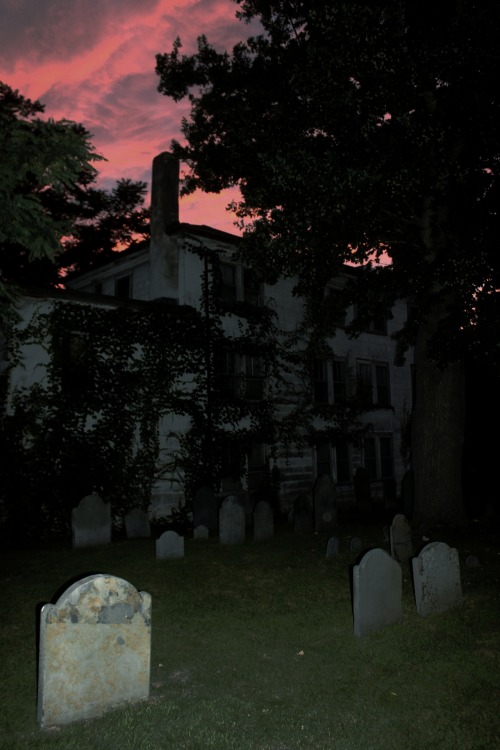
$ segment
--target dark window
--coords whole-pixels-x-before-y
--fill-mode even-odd
[[[389,478],[393,476],[393,460],[392,439],[389,435],[385,437],[380,437],[379,441],[380,449],[380,470],[381,478]]]
[[[327,360],[319,358],[315,358],[313,364],[313,396],[315,402],[324,404],[329,402],[328,391],[328,371]]]
[[[215,381],[214,386],[220,393],[221,399],[233,398],[238,395],[239,389],[239,378],[237,366],[237,358],[233,351],[227,350],[223,350],[218,352],[215,358]]]
[[[115,280],[115,296],[121,298],[125,298],[127,299],[131,297],[131,279],[130,275],[120,277]]]
[[[261,443],[257,443],[252,445],[247,455],[248,474],[247,481],[248,488],[251,492],[258,489],[264,485],[266,476],[266,469],[265,446]]]
[[[369,437],[364,439],[364,466],[368,473],[370,480],[374,480],[377,479],[377,469],[376,446],[375,437]]]
[[[244,301],[257,306],[262,303],[262,286],[258,279],[258,277],[252,269],[243,269],[243,295]]]
[[[325,441],[317,443],[316,448],[316,473],[317,477],[326,474],[331,477],[332,476],[331,465],[331,457],[330,444]]]
[[[222,447],[221,452],[221,488],[223,492],[228,492],[239,489],[241,485],[240,477],[241,465],[241,452],[240,447],[237,443],[225,442]]]
[[[221,263],[220,268],[221,284],[220,293],[221,299],[227,302],[235,302],[237,298],[236,281],[236,270],[235,266],[225,263]]]
[[[334,403],[346,403],[347,397],[346,362],[335,359],[332,364],[333,378],[333,391]]]
[[[335,447],[337,482],[341,483],[344,482],[349,482],[351,479],[350,463],[349,448],[348,444],[345,440],[344,442],[338,443]]]
[[[255,401],[264,399],[264,369],[262,359],[261,357],[253,355],[245,355],[245,395],[246,399]]]
[[[389,369],[387,365],[375,365],[376,398],[376,404],[386,406],[390,404],[389,375]]]
[[[373,404],[373,382],[372,365],[368,363],[358,363],[358,395],[361,401],[365,404]]]

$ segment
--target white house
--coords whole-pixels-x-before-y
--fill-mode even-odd
[[[259,282],[255,272],[242,264],[238,256],[239,237],[210,227],[179,223],[179,163],[171,154],[162,153],[153,160],[151,239],[149,245],[117,254],[114,261],[68,280],[65,292],[42,293],[26,292],[20,301],[21,329],[39,313],[60,305],[112,315],[122,310],[139,320],[153,309],[163,316],[170,337],[171,357],[165,353],[171,408],[164,399],[158,417],[157,469],[151,495],[151,512],[161,516],[183,501],[186,490],[184,475],[186,460],[176,460],[196,432],[199,455],[204,456],[204,439],[218,441],[219,493],[224,494],[242,487],[254,492],[279,474],[279,502],[285,510],[299,494],[310,494],[317,476],[326,471],[336,481],[339,500],[352,500],[354,473],[363,466],[370,476],[373,498],[389,501],[400,489],[405,468],[404,443],[405,420],[412,406],[411,358],[402,366],[395,366],[392,333],[400,329],[407,316],[407,305],[400,300],[387,317],[385,309],[357,339],[348,338],[342,327],[311,354],[308,322],[312,310],[308,301],[293,295],[295,280],[282,278],[272,286]],[[22,342],[17,361],[10,369],[7,409],[12,411],[17,394],[49,379],[51,358],[43,332]],[[68,350],[85,361],[89,335],[81,324],[71,340]],[[139,362],[149,349],[137,332],[131,359]],[[352,270],[346,267],[344,276],[324,284],[326,296],[340,289]],[[87,416],[87,425],[98,425],[103,418],[101,406]],[[183,347],[192,359],[176,369]],[[148,430],[144,426],[137,431],[137,446]],[[355,314],[351,308],[346,312],[346,323]],[[114,354],[108,354],[111,374]],[[347,434],[344,426],[356,427]]]

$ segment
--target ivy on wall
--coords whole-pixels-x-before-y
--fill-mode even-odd
[[[153,486],[164,477],[182,485],[185,503],[177,512],[186,518],[195,490],[204,483],[220,490],[224,445],[239,447],[239,476],[245,472],[244,456],[256,442],[268,444],[271,458],[286,446],[305,447],[321,436],[347,436],[355,426],[356,410],[352,407],[319,407],[313,403],[310,377],[311,327],[286,335],[279,331],[272,309],[242,302],[224,303],[218,292],[218,256],[200,244],[190,246],[203,259],[202,297],[200,309],[157,303],[125,303],[113,308],[55,300],[48,309],[42,305],[24,330],[13,327],[9,339],[9,360],[12,366],[20,359],[22,346],[41,344],[49,353],[45,376],[29,388],[19,388],[13,395],[8,413],[1,420],[0,438],[5,462],[2,503],[4,514],[27,534],[68,535],[72,508],[88,493],[95,490],[111,503],[115,518],[121,518],[133,507],[149,507]],[[252,401],[246,397],[243,381],[228,398],[218,371],[221,351],[239,356],[251,354],[261,358],[266,388],[263,399]],[[162,420],[172,415],[188,418],[189,430],[173,435],[176,448],[165,453],[160,427]],[[228,334],[227,320],[233,320],[233,334]],[[322,426],[319,432],[315,425],[319,415]]]

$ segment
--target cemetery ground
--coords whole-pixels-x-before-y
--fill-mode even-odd
[[[463,602],[443,613],[420,617],[416,611],[409,565],[403,565],[403,619],[369,636],[354,636],[349,572],[362,551],[350,552],[350,538],[360,536],[365,550],[374,546],[390,551],[381,524],[357,525],[342,522],[338,530],[339,554],[326,558],[328,535],[300,535],[279,527],[273,540],[224,546],[216,539],[186,541],[183,559],[156,560],[154,539],[121,540],[107,546],[75,550],[64,544],[0,553],[4,610],[0,633],[1,682],[0,748],[143,750],[382,750],[422,750],[433,746],[442,750],[490,750],[500,746],[500,529],[474,523],[466,533],[431,529],[430,538],[459,549]],[[54,600],[74,580],[96,572],[118,575],[152,596],[151,692],[147,701],[112,710],[101,718],[42,730],[36,722],[37,628],[40,605]],[[464,564],[469,554],[478,556],[479,567]]]

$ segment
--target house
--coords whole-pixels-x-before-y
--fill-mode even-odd
[[[368,474],[374,499],[390,501],[399,493],[405,469],[404,430],[411,403],[411,357],[404,366],[395,366],[393,332],[400,329],[407,315],[407,305],[399,300],[389,314],[384,310],[356,340],[348,337],[341,326],[313,349],[314,304],[294,294],[295,280],[282,278],[272,285],[261,282],[256,271],[240,262],[238,236],[208,227],[179,222],[179,163],[171,154],[161,153],[153,161],[150,244],[117,254],[115,261],[67,279],[66,290],[40,293],[26,290],[20,301],[21,331],[15,362],[10,365],[6,413],[12,414],[34,386],[38,395],[52,382],[53,406],[44,405],[44,416],[68,425],[68,442],[78,430],[92,436],[90,447],[77,440],[72,449],[91,470],[106,454],[109,465],[124,460],[122,496],[142,475],[144,496],[150,495],[152,515],[166,515],[200,484],[213,483],[221,495],[243,489],[256,493],[272,486],[285,510],[299,494],[310,494],[317,476],[328,472],[336,482],[339,501],[352,501],[355,471],[363,466]],[[326,283],[315,302],[333,299],[353,270],[347,267],[342,277]],[[116,383],[103,402],[106,374]],[[101,481],[93,478],[91,489],[98,489],[109,478],[101,470]],[[54,414],[62,401],[67,404],[66,416]],[[346,312],[346,323],[356,314],[351,308]],[[41,418],[33,415],[35,433]],[[59,432],[53,422],[50,434]]]

